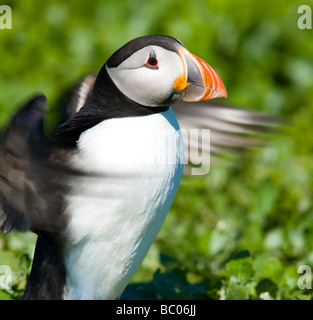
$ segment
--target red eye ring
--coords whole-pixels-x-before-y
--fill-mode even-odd
[[[145,62],[145,66],[151,69],[156,69],[160,68],[158,66],[158,61],[156,57],[156,55],[154,51],[152,51],[149,53],[149,57],[146,63]]]

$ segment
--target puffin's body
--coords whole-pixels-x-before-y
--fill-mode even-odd
[[[226,96],[224,85],[211,67],[202,60],[188,52],[178,40],[163,36],[147,36],[133,40],[114,53],[102,68],[97,77],[84,81],[65,108],[63,120],[49,139],[43,133],[43,117],[46,109],[44,96],[35,97],[14,117],[3,138],[0,153],[0,225],[5,234],[11,230],[31,230],[39,234],[31,272],[23,299],[117,299],[137,270],[156,236],[174,199],[183,174],[184,161],[184,147],[177,119],[170,105],[180,100],[197,101]]]
[[[148,116],[106,120],[81,134],[75,154],[70,159],[70,165],[88,174],[69,181],[72,192],[66,197],[66,211],[70,213],[70,220],[67,231],[70,235],[64,256],[65,265],[71,285],[65,296],[70,299],[114,299],[120,295],[137,270],[156,236],[174,199],[182,176],[184,159],[183,145],[174,111],[170,110]]]

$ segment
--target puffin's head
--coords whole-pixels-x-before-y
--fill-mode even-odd
[[[124,45],[110,57],[105,66],[110,77],[118,89],[126,96],[130,99],[144,106],[167,106],[178,100],[193,101],[198,101],[211,99],[221,97],[228,97],[224,84],[214,70],[204,61],[191,53],[185,48],[181,42],[174,38],[166,36],[144,36],[133,40]]]

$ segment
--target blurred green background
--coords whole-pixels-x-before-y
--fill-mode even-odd
[[[312,179],[313,167],[312,155],[313,147],[313,30],[301,30],[297,28],[298,7],[304,3],[313,7],[313,1],[279,0],[254,1],[250,0],[210,0],[106,1],[73,1],[6,0],[0,2],[12,7],[12,30],[0,30],[0,127],[5,127],[12,116],[24,102],[38,92],[42,92],[48,97],[49,109],[46,125],[51,128],[63,93],[87,72],[97,72],[111,54],[126,42],[138,36],[153,34],[166,34],[180,39],[189,50],[209,63],[222,78],[229,95],[226,103],[281,116],[291,125],[283,128],[267,148],[255,151],[247,157],[239,158],[234,168],[212,166],[208,176],[184,178],[173,206],[157,238],[143,264],[125,293],[124,298],[203,299],[312,299],[312,290],[299,290],[297,283],[299,266],[305,264],[313,267],[313,183]],[[0,236],[0,265],[9,264],[13,271],[13,290],[0,290],[0,299],[18,299],[23,291],[36,237],[30,233],[12,233],[5,237]]]

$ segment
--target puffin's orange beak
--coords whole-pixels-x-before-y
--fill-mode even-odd
[[[184,67],[184,75],[177,78],[174,84],[174,90],[185,90],[185,94],[183,98],[184,101],[199,101],[206,100],[223,97],[227,98],[227,92],[225,87],[222,81],[215,71],[203,60],[189,52],[188,50],[183,47],[179,48],[179,54],[182,60]]]

